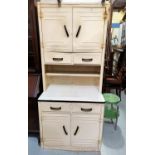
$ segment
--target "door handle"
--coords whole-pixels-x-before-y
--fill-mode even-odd
[[[61,110],[61,107],[50,107],[51,110]]]
[[[54,62],[55,61],[63,61],[63,58],[52,58]]]
[[[81,111],[87,112],[91,112],[92,110],[92,108],[86,109],[88,108],[81,108]]]
[[[82,58],[82,61],[85,62],[90,62],[94,60],[91,58],[90,59]]]
[[[76,135],[79,129],[79,127],[78,125],[74,133],[74,137]]]
[[[68,134],[64,125],[63,126],[63,130],[66,135],[68,135]]]
[[[81,29],[81,25],[80,25],[76,34],[76,39],[78,37]]]
[[[69,37],[69,35],[66,25],[64,25],[64,29],[67,37]]]
[[[61,0],[57,0],[58,4],[58,7],[61,7]]]

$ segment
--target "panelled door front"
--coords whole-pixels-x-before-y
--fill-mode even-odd
[[[72,8],[41,8],[40,19],[41,17],[41,29],[43,41],[43,46],[45,49],[45,51],[62,52],[72,52]]]
[[[44,146],[48,147],[53,146],[66,146],[70,145],[70,115],[68,114],[51,114],[47,112],[43,112],[42,115],[41,120],[42,118],[42,128],[43,142]]]
[[[103,20],[104,14],[104,9],[102,8],[74,8],[73,11],[73,51],[76,52],[102,52],[103,44],[103,40],[104,18]]]
[[[71,126],[71,145],[75,147],[82,148],[80,147],[89,148],[93,148],[97,150],[98,149],[100,129],[99,115],[80,114],[74,114],[72,115]]]

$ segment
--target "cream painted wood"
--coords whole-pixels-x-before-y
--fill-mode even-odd
[[[76,52],[102,52],[103,44],[103,35],[104,19],[103,21],[104,13],[104,9],[102,8],[74,8],[73,11],[73,51]],[[81,27],[78,37],[76,35],[78,31],[79,27],[80,25]]]
[[[64,76],[62,77],[100,77],[100,75],[98,74],[83,74],[69,73],[46,73],[46,76],[51,76],[60,77]]]
[[[42,28],[41,24],[41,20],[40,15],[39,17],[41,10],[41,8],[38,2],[37,4],[37,8],[38,18],[39,32],[40,42],[40,46],[41,54],[40,52],[41,61],[42,75],[43,87],[44,91],[46,89],[46,85],[45,70],[44,61],[44,57],[43,50],[44,52],[43,43]]]
[[[87,65],[101,65],[101,58],[102,54],[100,53],[77,53],[73,55],[73,60],[74,64]]]
[[[47,50],[45,51],[62,52],[72,52],[72,8],[41,8],[40,14],[41,22],[41,29],[43,41],[43,47]],[[64,26],[66,26],[69,36],[67,37]]]
[[[99,84],[100,82],[99,87],[100,92],[102,92],[103,84],[103,80],[104,68],[105,54],[106,46],[105,48],[106,42],[107,30],[108,22],[111,22],[109,21],[110,19],[110,10],[111,8],[109,4],[107,3],[106,3],[104,8],[106,16],[105,14],[104,19],[104,24],[105,22],[103,29],[103,33],[104,31],[103,35],[104,33],[103,38],[104,36],[103,43],[102,57],[101,64],[102,64],[100,70],[100,81]]]
[[[43,148],[58,149],[82,151],[99,151],[102,140],[101,138],[102,136],[103,118],[104,106],[103,104],[76,103],[58,102],[58,105],[65,108],[62,108],[62,111],[49,111],[49,106],[57,106],[56,102],[43,102],[39,101],[38,104],[39,105],[40,131],[41,145]],[[77,104],[81,107],[86,107],[87,104],[88,104],[87,108],[91,106],[98,110],[94,113],[88,112],[79,112]],[[63,126],[64,126],[67,133],[67,136],[64,131]],[[79,128],[76,134],[75,133],[75,132],[78,126]],[[100,107],[100,111],[98,108]],[[97,108],[95,108],[96,105]]]
[[[72,54],[66,53],[51,52],[45,52],[44,54],[45,64],[57,64],[55,65],[62,64],[71,64],[69,65],[73,64],[73,58]]]
[[[72,112],[74,112],[82,114],[88,114],[101,113],[102,107],[102,105],[98,104],[87,104],[83,103],[83,105],[81,102],[80,104],[76,104],[72,106]],[[92,110],[87,112],[80,110],[82,109],[87,109],[85,110],[90,109]]]
[[[56,114],[43,112],[41,116],[42,122],[42,129],[43,145],[46,146],[46,145],[49,146],[66,146],[70,145],[70,115],[68,114]],[[65,132],[63,128],[64,127],[65,127],[66,133]],[[67,133],[67,135],[65,134]]]
[[[91,147],[95,149],[99,148],[98,147],[99,140],[100,124],[100,115],[96,115],[82,114],[72,114],[71,125],[71,145],[77,147],[83,148],[87,148]],[[77,133],[76,134],[77,127],[78,129]]]
[[[104,112],[104,105],[96,103],[104,100],[101,94],[104,69],[104,61],[107,26],[108,25],[110,4],[106,2],[104,6],[98,3],[89,4],[86,2],[82,4],[80,3],[62,3],[62,5],[59,9],[57,3],[53,4],[44,2],[37,2],[38,12],[38,17],[40,38],[41,54],[42,72],[44,92],[39,99],[38,105],[39,107],[40,137],[41,146],[45,148],[70,150],[79,151],[99,151],[101,147],[102,141],[103,120]],[[81,29],[78,37],[75,36],[77,32],[79,25],[81,25]],[[70,37],[66,36],[64,26],[65,24]],[[81,58],[88,59],[94,59],[91,61],[83,62]],[[52,59],[56,57],[59,62],[55,63]],[[77,126],[78,124],[79,128],[76,135],[74,135]],[[68,134],[66,136],[63,127],[64,125]],[[52,90],[48,90],[53,86]],[[47,91],[50,92],[48,95]]]
[[[39,23],[40,39],[41,51],[42,73],[43,85],[43,89],[46,90],[49,85],[54,83],[56,84],[63,83],[65,84],[65,80],[72,80],[70,81],[66,81],[67,84],[80,84],[80,80],[81,80],[81,84],[87,85],[88,83],[93,85],[98,85],[98,87],[101,93],[102,88],[103,74],[104,65],[105,45],[106,32],[107,26],[106,21],[110,20],[109,19],[109,11],[110,6],[108,2],[107,1],[103,7],[102,5],[98,3],[94,3],[94,2],[90,4],[86,2],[87,3],[66,3],[64,2],[61,7],[62,8],[58,8],[57,4],[54,3],[54,4],[42,2],[38,2],[37,4],[38,8],[38,19]],[[89,63],[84,64],[76,63],[72,64],[68,63],[45,63],[44,57],[44,53],[49,52],[67,52],[76,53],[72,48],[74,44],[75,35],[72,31],[72,28],[74,31],[75,27],[75,22],[79,21],[77,20],[73,21],[75,20],[73,11],[77,9],[87,10],[84,16],[86,15],[90,16],[88,19],[89,19],[91,18],[93,23],[97,24],[99,22],[98,20],[102,15],[103,25],[103,32],[100,31],[100,35],[102,33],[103,38],[103,42],[102,42],[100,47],[102,55],[101,56],[101,63],[97,65],[97,61],[92,64],[87,64]],[[72,78],[68,77],[67,79],[66,77],[66,73],[64,73],[64,76],[60,77],[60,73],[57,81],[57,77],[52,72],[46,72],[46,66],[47,64],[54,65],[60,64],[61,65],[68,65],[66,64],[73,65],[88,66],[90,67],[94,65],[95,66],[96,65],[101,66],[99,76],[100,76],[98,79],[97,75],[93,76],[91,73],[83,76],[83,72],[80,77],[80,72],[78,71],[77,77],[73,76],[76,74],[70,74]],[[59,22],[59,28],[62,27],[63,23],[61,26],[62,21],[59,17],[63,14],[64,18],[63,22],[64,21],[66,21],[71,26],[69,26],[71,30],[68,30],[68,26],[67,28],[69,35],[71,31],[71,33],[70,37],[66,37],[66,41],[63,37],[61,32],[59,36],[56,31],[56,30],[50,28],[50,24],[47,24],[51,18],[56,18],[56,22],[56,23],[52,24],[55,20],[50,21],[51,25],[52,26],[56,25],[55,26],[57,30],[58,21]],[[85,49],[88,54],[90,54],[94,52],[98,53],[100,52],[95,52],[98,50],[92,50],[91,52],[92,47],[90,46],[94,46],[93,43],[88,47],[89,42],[86,42],[90,40],[85,41]],[[51,39],[54,39],[58,37],[58,36],[63,39],[59,42],[63,41],[66,47],[62,47],[63,45],[58,44],[58,47],[55,43],[54,40],[49,41],[51,36]],[[89,35],[88,39],[92,38],[89,36],[93,33],[86,33],[86,36]],[[80,49],[80,53],[84,53],[85,51]],[[44,20],[45,22],[45,27],[42,25]],[[64,28],[63,26],[63,36],[65,33]],[[101,14],[97,10],[101,10],[102,14]],[[99,13],[99,18],[95,16]],[[53,32],[56,36],[57,37],[53,37]],[[83,22],[86,24],[89,24],[89,22]],[[71,43],[69,40],[72,36]],[[87,30],[91,28],[89,25]],[[53,48],[53,44],[55,44],[56,46]],[[91,47],[90,51],[87,48]],[[56,47],[60,48],[58,49],[54,49]],[[54,77],[51,77],[51,75],[54,75]],[[87,77],[89,82],[88,82],[87,83]],[[95,17],[91,17],[91,14],[93,16]],[[87,21],[87,18],[84,17],[86,20]],[[81,31],[79,35],[82,34]],[[99,38],[101,37],[97,37],[95,38]],[[69,48],[71,47],[71,51]],[[64,77],[65,75],[65,79],[64,81]],[[83,27],[80,29],[82,30]],[[50,34],[51,32],[52,36]],[[83,36],[82,39],[84,39]],[[90,77],[87,76],[90,75]],[[96,30],[95,33],[96,35]],[[61,31],[62,32],[62,28]]]
[[[90,86],[94,85],[93,86],[99,87],[99,79],[100,79],[99,77],[85,76],[69,76],[61,75],[63,76],[57,75],[59,76],[46,76],[46,88],[47,88],[51,85],[59,84],[62,85],[70,85],[68,86],[77,85]]]
[[[53,103],[49,102],[41,102],[39,106],[39,109],[43,112],[52,112],[53,114],[53,112],[57,113],[64,112],[70,112],[70,108],[71,108],[69,103],[67,104],[60,102],[54,102],[56,103],[52,102]]]

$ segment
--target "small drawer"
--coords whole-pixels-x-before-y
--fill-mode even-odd
[[[72,64],[72,54],[65,53],[61,53],[49,52],[45,52],[44,55],[45,64]]]
[[[45,111],[43,112],[70,112],[70,104],[68,103],[52,102],[39,102],[39,111],[41,112]]]
[[[91,65],[100,65],[101,63],[101,55],[103,54],[99,53],[78,53],[74,54],[73,58],[74,62],[74,64],[85,64],[88,65],[86,64]]]
[[[87,103],[89,104],[85,103],[83,104],[79,103],[75,103],[77,104],[72,104],[71,107],[72,108],[72,112],[76,112],[80,113],[78,112],[83,113],[99,113],[97,114],[101,113],[102,107],[104,105],[96,104],[91,104]]]

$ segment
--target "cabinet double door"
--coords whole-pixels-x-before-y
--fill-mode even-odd
[[[49,147],[49,148],[53,147],[57,148],[61,147],[64,148],[68,147],[78,149],[80,150],[80,148],[87,149],[89,150],[90,148],[93,150],[98,149],[98,144],[100,129],[99,115],[79,114],[53,114],[46,112],[42,114],[42,129],[43,143],[44,147]]]
[[[102,8],[75,8],[71,7],[65,8],[56,8],[53,7],[49,8],[41,8],[41,14],[40,18],[41,22],[41,29],[43,46],[45,49],[45,51],[62,52],[102,52],[103,45],[103,41],[104,33],[103,35],[104,25],[104,9]]]

